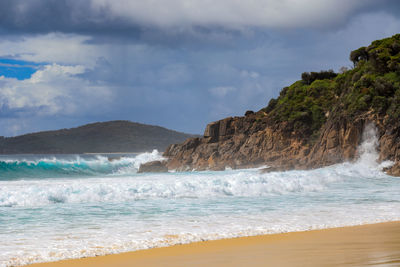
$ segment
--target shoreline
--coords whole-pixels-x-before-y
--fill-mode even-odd
[[[197,242],[186,244],[121,253],[102,256],[63,260],[55,262],[38,263],[24,266],[41,267],[60,266],[64,267],[73,266],[185,266],[205,266],[209,267],[224,266],[351,266],[374,265],[396,266],[400,265],[400,221],[380,223],[305,231],[225,239]]]

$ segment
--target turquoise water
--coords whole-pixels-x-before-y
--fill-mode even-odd
[[[92,155],[88,154],[82,155],[25,155],[0,155],[0,180],[13,180],[35,178],[47,178],[70,177],[88,177],[93,176],[114,174],[126,168],[134,170],[138,167],[141,162],[145,162],[147,158],[160,157],[152,153],[145,153],[136,158],[137,154],[112,154]]]
[[[157,152],[134,155],[110,155],[0,156],[0,266],[22,265],[30,263],[107,254],[205,240],[273,233],[305,230],[399,220],[400,216],[400,179],[386,175],[381,171],[389,162],[377,164],[376,139],[369,137],[360,148],[360,157],[357,162],[340,164],[324,168],[307,171],[292,171],[261,174],[258,169],[174,173],[154,174],[137,174],[139,163],[162,158]]]

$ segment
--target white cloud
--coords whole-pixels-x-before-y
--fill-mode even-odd
[[[56,62],[60,64],[78,64],[92,67],[99,56],[99,49],[103,47],[99,45],[95,48],[91,45],[85,42],[91,39],[90,37],[70,34],[51,33],[44,35],[37,35],[11,39],[2,38],[0,41],[0,57],[9,57],[10,55],[18,59],[36,62]]]
[[[229,94],[229,93],[234,92],[237,90],[235,87],[229,86],[221,86],[219,87],[214,87],[209,89],[209,92],[213,95],[219,97],[224,97]]]
[[[113,16],[137,23],[150,24],[158,26],[171,26],[194,25],[208,26],[213,25],[221,25],[227,27],[257,26],[266,27],[294,27],[315,26],[317,27],[337,23],[344,19],[357,9],[368,5],[374,1],[368,0],[338,0],[334,1],[328,0],[223,0],[216,1],[212,0],[160,0],[144,1],[138,0],[134,1],[130,0],[92,0],[91,4],[94,12],[100,13],[105,8],[110,8],[112,17]]]
[[[36,110],[36,115],[54,115],[58,114],[67,115],[75,114],[84,111],[88,112],[93,108],[97,109],[98,105],[108,103],[111,99],[112,95],[108,88],[104,86],[92,83],[81,78],[76,75],[85,73],[85,68],[82,66],[64,66],[56,64],[43,66],[43,69],[37,71],[28,79],[22,81],[12,78],[8,78],[2,77],[0,81],[0,106],[8,108],[12,110]]]
[[[251,78],[256,79],[260,77],[260,74],[259,73],[254,71],[242,70],[240,74],[242,77],[246,78],[250,77]]]

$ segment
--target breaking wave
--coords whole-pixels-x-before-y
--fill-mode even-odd
[[[153,152],[140,154],[131,156],[123,156],[119,157],[115,156],[104,156],[100,155],[92,156],[79,155],[66,157],[58,156],[44,157],[33,159],[0,159],[0,180],[7,180],[31,178],[48,178],[86,176],[112,175],[136,173],[140,165],[141,164],[150,161],[163,159],[160,153],[156,149]]]

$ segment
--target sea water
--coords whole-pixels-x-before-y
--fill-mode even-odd
[[[206,240],[337,227],[400,220],[400,179],[386,175],[381,170],[391,162],[377,163],[375,128],[371,127],[364,132],[364,141],[359,149],[360,157],[356,162],[339,164],[315,170],[260,173],[259,169],[191,172],[176,172],[156,174],[137,174],[140,163],[163,158],[158,152],[121,155],[25,155],[0,157],[0,266],[9,266],[130,251]]]

